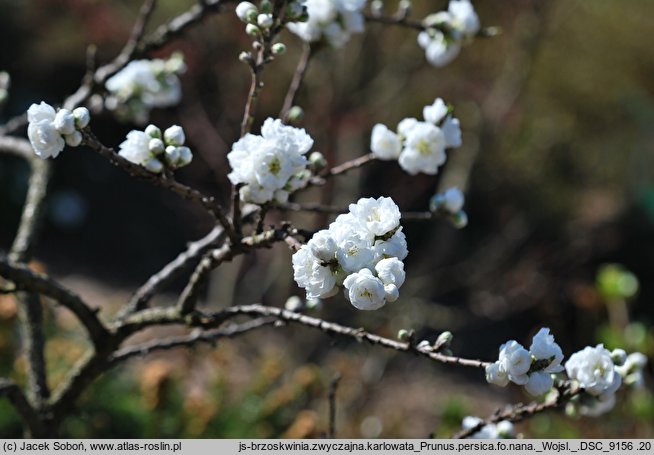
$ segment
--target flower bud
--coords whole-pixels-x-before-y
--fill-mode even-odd
[[[249,63],[252,61],[252,57],[250,53],[246,51],[244,51],[240,53],[238,58],[239,60],[240,61],[244,63]]]
[[[276,55],[281,55],[285,53],[286,52],[286,48],[285,44],[281,43],[275,43],[272,47],[271,49],[273,54]]]
[[[163,169],[163,164],[159,160],[155,158],[151,158],[142,165],[149,171],[153,173],[160,173]]]
[[[257,18],[257,23],[260,27],[265,29],[270,28],[273,24],[273,16],[270,14],[259,14]]]
[[[164,140],[167,145],[171,145],[178,146],[184,145],[185,141],[185,135],[182,127],[177,125],[173,125],[164,131]]]
[[[434,349],[436,350],[440,350],[440,349],[449,347],[453,338],[453,334],[449,331],[445,331],[439,335],[434,345]]]
[[[155,155],[157,155],[163,153],[165,149],[165,145],[163,141],[161,139],[155,138],[151,138],[148,144],[148,148],[151,153]]]
[[[65,143],[71,147],[76,147],[80,145],[83,139],[81,132],[77,131],[74,131],[74,132],[70,134],[64,135]]]
[[[287,300],[284,306],[286,310],[290,311],[297,312],[301,311],[304,305],[302,300],[300,297],[296,296],[292,296],[287,299]]]
[[[272,4],[270,0],[261,0],[260,5],[261,12],[264,13],[269,14],[273,12],[273,8]]]
[[[183,167],[191,163],[193,156],[191,151],[189,147],[183,146],[182,146],[177,148],[179,152],[178,167]]]
[[[178,147],[171,145],[166,147],[164,156],[167,164],[172,167],[176,167],[181,155]]]
[[[90,114],[88,109],[84,107],[78,107],[73,110],[72,115],[73,113],[75,127],[79,129],[85,128],[89,124],[90,120]]]
[[[324,169],[327,165],[327,161],[323,154],[319,151],[315,151],[310,154],[309,159],[310,167],[314,173],[318,173]]]
[[[427,340],[421,340],[416,346],[417,349],[423,351],[431,351],[432,349],[431,343]]]
[[[385,296],[385,300],[390,303],[395,302],[399,297],[399,290],[396,285],[392,284],[388,284],[384,286]]]
[[[461,210],[451,215],[450,219],[453,224],[457,229],[461,229],[467,226],[468,222],[468,217],[465,211]]]
[[[72,114],[68,109],[60,109],[56,114],[53,123],[56,130],[60,133],[65,135],[72,134],[75,130],[75,119]]]
[[[145,128],[144,132],[149,136],[152,138],[156,138],[160,139],[162,138],[162,134],[160,129],[154,125],[150,124]]]
[[[298,106],[292,106],[289,110],[286,117],[288,121],[293,122],[301,122],[304,117],[304,112],[302,108]]]
[[[627,356],[626,352],[622,349],[614,349],[611,353],[611,358],[615,365],[618,366],[622,366],[625,362],[627,358]]]
[[[430,198],[429,205],[429,210],[433,213],[439,211],[444,204],[445,200],[444,196],[441,194],[435,194]]]
[[[245,1],[238,4],[235,11],[240,20],[244,22],[253,22],[256,18],[258,11],[255,5],[249,2]]]
[[[306,302],[306,307],[309,309],[316,309],[320,307],[322,301],[320,300],[322,299],[307,299]]]
[[[246,34],[250,36],[255,37],[259,36],[260,32],[260,28],[253,24],[248,23],[245,28]]]

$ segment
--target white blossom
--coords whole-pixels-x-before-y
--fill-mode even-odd
[[[450,213],[455,213],[459,211],[463,208],[465,202],[465,198],[462,192],[459,188],[455,187],[451,187],[443,193],[443,198],[442,207]]]
[[[152,156],[149,146],[151,137],[142,131],[132,130],[127,135],[126,140],[119,145],[119,155],[131,162],[135,164],[144,165]]]
[[[387,128],[385,125],[378,124],[373,127],[371,138],[371,150],[376,158],[383,160],[390,160],[398,158],[402,149],[402,144],[399,136]]]
[[[236,7],[235,12],[239,19],[244,22],[249,22],[252,16],[256,17],[258,11],[255,5],[246,1],[244,1],[239,3]]]
[[[393,235],[392,237],[387,240],[376,240],[373,247],[375,255],[375,262],[384,259],[395,257],[400,260],[404,260],[408,254],[406,238],[402,230],[402,226],[400,226]]]
[[[448,113],[448,108],[442,98],[437,98],[432,105],[426,106],[423,109],[423,117],[425,121],[433,124],[438,125],[441,121]]]
[[[401,214],[397,205],[389,197],[381,197],[377,199],[371,198],[362,198],[355,204],[350,204],[349,209],[352,214],[362,226],[375,236],[383,236],[395,229],[399,226]]]
[[[241,190],[241,199],[246,202],[252,202],[260,204],[271,201],[275,198],[275,194],[283,199],[288,198],[288,193],[306,184],[307,177],[303,177],[294,183],[294,177],[306,170],[308,161],[305,155],[313,145],[313,140],[304,130],[285,125],[279,119],[275,120],[269,118],[264,123],[261,130],[261,135],[248,134],[232,145],[232,151],[227,155],[232,171],[228,176],[233,184],[246,184]]]
[[[514,340],[510,340],[500,347],[499,361],[500,366],[508,375],[509,379],[516,384],[523,385],[528,382],[528,378],[527,373],[531,366],[531,357],[529,353],[521,344]]]
[[[435,67],[443,67],[452,62],[458,55],[461,49],[461,44],[457,41],[449,41],[443,33],[437,30],[432,30],[428,32],[424,31],[419,33],[418,38],[418,43],[425,51],[425,55],[428,62]]]
[[[544,369],[545,372],[550,373],[557,373],[563,371],[564,369],[561,363],[564,357],[561,348],[554,340],[554,336],[550,334],[548,328],[541,328],[538,333],[534,336],[529,350],[534,359],[539,360],[552,360]]]
[[[321,261],[326,262],[332,261],[336,259],[336,255],[338,248],[336,242],[328,230],[322,230],[315,234],[308,243],[309,248],[314,256]]]
[[[72,134],[75,130],[75,120],[73,114],[67,109],[60,109],[56,114],[54,120],[54,126],[57,130],[57,131],[63,135],[67,135]]]
[[[514,429],[513,424],[509,421],[504,420],[499,422],[496,424],[485,424],[476,432],[469,436],[472,439],[493,439],[510,438],[514,436]],[[484,421],[480,418],[472,416],[466,416],[462,421],[462,428],[465,430],[469,430],[482,424]]]
[[[488,365],[485,369],[487,382],[503,387],[505,387],[510,381],[507,373],[501,366],[500,362],[498,361]]]
[[[54,122],[56,113],[53,107],[42,101],[39,105],[32,104],[27,112],[29,124],[28,127],[28,137],[36,154],[41,158],[57,157],[63,149],[65,145],[65,141],[55,127]]]
[[[635,352],[627,355],[622,365],[616,367],[616,371],[622,376],[624,382],[629,385],[638,387],[643,385],[643,374],[642,372],[647,363],[647,357],[643,354],[639,352]]]
[[[294,272],[294,278],[298,285],[306,290],[307,299],[326,298],[332,296],[337,290],[335,277],[330,268],[326,266],[322,266],[320,261],[312,254],[309,246],[303,245],[292,257],[292,261]]]
[[[592,395],[598,396],[602,395],[606,396],[615,392],[621,386],[621,376],[616,370],[609,351],[600,343],[595,347],[587,347],[580,351],[573,354],[565,364],[565,368],[569,378],[577,381],[582,388],[588,393]]]
[[[347,272],[355,272],[370,266],[374,258],[374,254],[369,236],[364,233],[352,232],[350,236],[338,245],[337,256],[340,266]]]
[[[448,12],[450,13],[451,17],[450,25],[466,37],[471,37],[480,31],[480,22],[472,4],[469,0],[451,0],[448,7]]]
[[[165,130],[163,134],[164,140],[167,145],[180,146],[184,145],[186,139],[185,134],[183,128],[177,125],[173,125]]]
[[[419,122],[408,130],[404,148],[401,153],[399,159],[399,163],[402,168],[410,174],[414,175],[421,172],[432,175],[436,174],[438,169],[446,160],[445,149],[445,138],[443,132],[436,126],[430,123],[424,122]]]
[[[380,260],[375,266],[375,268],[377,275],[385,285],[391,284],[399,287],[405,282],[405,276],[404,265],[402,261],[395,257]]]
[[[383,284],[381,280],[373,275],[369,269],[364,269],[350,275],[344,280],[344,286],[347,290],[346,295],[354,307],[363,310],[375,310],[381,308],[385,303],[385,292]]]
[[[364,19],[362,13],[366,0],[306,0],[306,6],[309,19],[305,22],[292,22],[287,25],[288,29],[306,42],[314,42],[324,38],[332,47],[339,48],[345,45],[349,40],[352,34],[364,32]]]
[[[525,386],[525,390],[532,395],[536,396],[540,396],[546,393],[552,388],[553,384],[553,380],[550,373],[543,371],[537,371],[529,374],[529,379]]]

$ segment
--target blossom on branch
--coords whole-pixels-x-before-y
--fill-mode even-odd
[[[66,145],[73,147],[79,146],[82,141],[82,136],[79,130],[87,126],[90,120],[88,109],[82,107],[73,110],[63,109],[57,111],[47,103],[42,102],[38,104],[32,104],[27,112],[28,122],[28,137],[36,155],[43,159],[56,158]]]
[[[175,169],[186,166],[191,162],[193,157],[190,148],[184,146],[185,136],[183,129],[179,126],[175,125],[165,130],[163,134],[159,128],[151,124],[143,131],[133,130],[129,132],[126,139],[119,147],[119,155],[131,162],[145,167],[149,172],[160,173],[166,168]]]
[[[362,12],[367,0],[307,0],[305,4],[307,9],[308,17],[307,22],[292,22],[287,25],[288,29],[306,42],[315,42],[324,39],[334,48],[343,47],[349,40],[352,34],[364,32],[364,19]]]
[[[227,175],[233,185],[244,184],[239,193],[242,201],[262,204],[273,201],[281,203],[286,202],[290,193],[306,185],[310,174],[306,169],[309,162],[305,155],[313,145],[313,139],[302,129],[285,125],[278,119],[269,118],[264,123],[261,130],[261,135],[248,134],[232,145],[232,151],[227,155],[232,171]]]
[[[380,308],[388,302],[394,302],[399,296],[399,289],[405,281],[404,265],[402,261],[408,254],[405,237],[402,231],[399,208],[390,198],[381,197],[377,199],[369,198],[362,198],[355,204],[350,204],[349,213],[338,216],[328,229],[317,232],[310,241],[294,254],[292,259],[295,279],[299,286],[307,291],[307,299],[326,298],[335,295],[340,285],[345,288],[345,297],[357,308],[363,310],[372,310]]]

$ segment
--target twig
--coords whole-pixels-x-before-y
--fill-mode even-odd
[[[34,152],[29,142],[22,138],[2,136],[0,131],[0,153],[7,153],[24,159],[29,162],[35,157]]]
[[[370,153],[354,159],[353,159],[334,167],[319,175],[312,178],[309,182],[314,185],[319,185],[324,183],[325,179],[343,174],[349,171],[360,167],[376,159],[372,153]]]
[[[109,358],[110,366],[136,356],[144,356],[156,351],[173,349],[179,347],[186,347],[201,343],[212,343],[223,338],[231,338],[264,326],[270,325],[276,322],[276,318],[259,318],[239,324],[232,324],[228,327],[207,331],[203,331],[199,330],[189,335],[168,338],[161,340],[155,340],[133,346],[128,346],[117,351]]]
[[[380,23],[386,25],[395,25],[413,29],[419,31],[426,31],[432,29],[440,30],[445,33],[450,33],[451,31],[446,24],[442,25],[438,24],[432,25],[427,25],[420,21],[408,19],[405,15],[389,16],[383,16],[365,13],[364,14],[364,19],[368,22]],[[479,30],[475,36],[477,37],[484,38],[497,36],[501,30],[497,27],[486,27]]]
[[[84,143],[99,154],[107,159],[113,164],[123,169],[131,176],[148,182],[149,183],[162,187],[174,192],[186,199],[198,202],[216,218],[233,241],[237,242],[238,240],[233,230],[232,226],[223,209],[212,196],[207,196],[195,189],[180,183],[174,179],[174,177],[165,173],[157,174],[150,172],[143,167],[129,161],[118,154],[111,148],[104,146],[88,128],[83,131]]]
[[[245,106],[243,117],[241,124],[241,138],[250,132],[252,124],[254,120],[254,111],[256,107],[260,91],[263,87],[262,74],[265,64],[267,52],[267,44],[258,43],[261,46],[257,53],[256,61],[250,61],[251,83]]]
[[[340,373],[336,373],[330,382],[328,399],[329,403],[329,430],[328,428],[327,438],[331,439],[335,438],[336,430],[336,394],[341,377]]]
[[[34,271],[23,265],[11,263],[4,258],[0,258],[0,275],[14,283],[17,289],[24,290],[44,295],[52,298],[74,313],[87,330],[89,336],[96,346],[102,344],[110,334],[98,318],[94,310],[89,307],[79,296],[61,285],[48,276]]]
[[[284,211],[309,212],[332,214],[338,214],[347,213],[349,209],[345,207],[341,207],[326,205],[315,203],[308,203],[304,204],[287,202],[289,203],[277,204],[270,207],[272,208]],[[402,221],[425,221],[437,219],[445,215],[438,212],[425,211],[421,212],[415,212],[402,212],[401,217]]]
[[[283,106],[279,114],[279,118],[285,121],[289,111],[294,104],[296,96],[301,86],[309,64],[310,59],[312,55],[312,45],[309,43],[304,43],[301,55],[292,80],[287,93],[284,99]]]
[[[275,242],[283,240],[289,235],[290,229],[290,225],[286,225],[279,229],[269,230],[259,234],[244,238],[241,243],[237,245],[227,244],[220,248],[208,252],[199,263],[179,297],[177,305],[180,314],[184,316],[190,313],[194,310],[201,286],[204,283],[211,271],[224,262],[229,261],[235,256],[253,248],[263,248],[271,246]]]
[[[38,414],[32,407],[26,398],[19,386],[9,379],[4,378],[0,378],[0,395],[8,399],[8,400],[13,406],[29,430],[31,437],[43,437],[44,429]]]
[[[18,292],[16,296],[23,346],[27,360],[28,370],[28,397],[37,410],[41,410],[50,393],[46,375],[45,346],[45,341],[43,329],[43,312],[39,295],[27,292]],[[9,253],[8,260],[15,263],[20,263],[28,261],[35,246],[43,213],[51,167],[49,162],[38,158],[34,155],[30,143],[22,139],[14,139],[4,138],[5,142],[13,142],[13,146],[17,149],[30,149],[29,161],[31,171],[26,198],[22,211],[18,229]],[[15,284],[15,288],[21,290],[20,286]]]
[[[518,422],[525,419],[546,411],[559,409],[565,405],[570,399],[582,392],[582,389],[576,388],[572,388],[569,382],[565,382],[558,388],[559,392],[559,396],[554,400],[541,403],[533,402],[526,404],[519,403],[502,409],[498,409],[493,415],[482,421],[473,427],[458,432],[451,437],[454,439],[462,439],[470,437],[479,431],[485,426],[489,424],[494,424],[504,420],[512,422]]]

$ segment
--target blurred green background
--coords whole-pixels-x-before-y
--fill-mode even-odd
[[[297,199],[344,205],[363,196],[391,196],[404,210],[425,210],[433,192],[456,184],[467,191],[468,228],[456,230],[446,222],[404,223],[410,254],[406,261],[407,278],[398,301],[374,313],[360,313],[339,296],[325,302],[315,315],[392,336],[401,328],[412,328],[431,341],[442,330],[454,331],[453,351],[462,356],[494,360],[499,345],[511,337],[526,345],[541,326],[550,327],[567,355],[596,342],[654,355],[654,240],[654,50],[650,44],[652,1],[488,0],[474,2],[483,25],[502,27],[501,36],[476,40],[450,65],[440,70],[427,65],[413,30],[368,23],[365,35],[355,36],[343,51],[321,50],[313,59],[297,101],[307,111],[303,124],[332,165],[366,153],[373,124],[394,125],[405,117],[420,117],[422,108],[439,96],[454,105],[464,133],[463,148],[450,152],[447,167],[437,176],[408,176],[394,163],[376,162]],[[135,360],[103,377],[83,396],[76,413],[63,423],[63,435],[74,437],[320,437],[327,430],[327,386],[335,373],[343,375],[337,395],[337,435],[343,437],[445,437],[458,429],[463,415],[487,416],[502,404],[528,400],[517,387],[488,387],[481,372],[442,366],[294,327],[264,329],[218,346],[168,352]],[[212,226],[202,211],[165,192],[131,179],[86,148],[66,150],[56,161],[46,223],[36,255],[36,263],[111,316],[136,287]],[[84,73],[86,46],[96,44],[100,63],[111,59],[125,42],[140,1],[0,0],[0,69],[12,74],[12,89],[0,115],[7,120],[41,99],[55,104],[76,89]],[[181,49],[189,68],[182,78],[184,98],[178,107],[154,111],[150,120],[162,127],[181,123],[196,156],[193,163],[179,172],[179,179],[225,199],[229,193],[226,155],[238,135],[250,72],[236,57],[250,45],[242,25],[230,10],[211,17],[154,55],[164,56]],[[292,280],[289,251],[281,246],[230,262],[214,273],[203,304],[208,309],[255,302],[282,306],[289,295],[303,295]],[[643,390],[620,394],[615,411],[598,419],[543,415],[517,427],[529,437],[654,437],[651,361]],[[71,316],[48,305],[48,360],[55,386],[87,346]],[[4,155],[0,159],[0,248],[7,250],[14,234],[26,188],[27,165]],[[290,50],[266,68],[255,130],[267,116],[276,116],[300,53],[300,40],[285,31],[281,38]],[[0,374],[23,381],[26,361],[17,354],[20,346],[13,297],[0,295]],[[634,297],[617,296],[598,274],[605,263],[619,263],[641,283]],[[105,144],[117,146],[134,125],[119,123],[108,114],[92,118],[93,129]],[[194,1],[159,0],[150,28],[186,10]],[[299,226],[318,230],[331,220],[326,216],[270,213],[270,223],[290,218]],[[21,436],[17,417],[6,403],[0,401],[0,436]],[[413,17],[418,18],[447,7],[445,1],[414,0]],[[170,303],[182,282],[155,302]],[[396,2],[386,1],[386,11],[392,14]],[[147,336],[170,334],[170,328]]]

